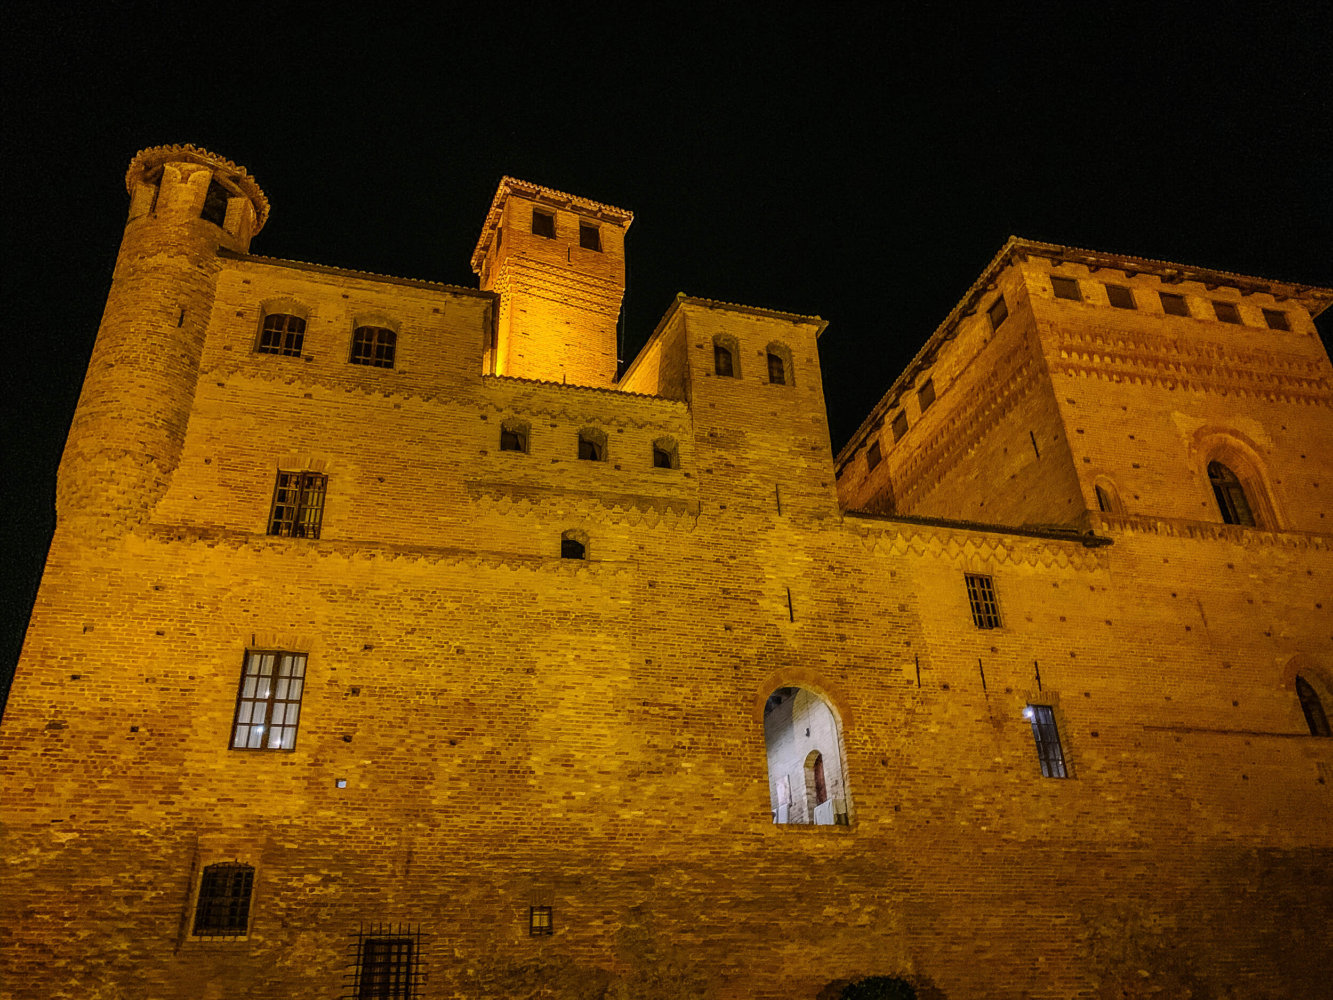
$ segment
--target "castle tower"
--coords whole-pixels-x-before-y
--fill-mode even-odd
[[[131,522],[143,519],[162,495],[179,458],[193,399],[200,355],[214,297],[219,249],[243,253],[266,220],[269,206],[263,192],[243,168],[191,144],[148,148],[133,157],[126,176],[130,210],[107,301],[59,471],[56,511],[63,522],[74,516],[99,516]]]
[[[628,211],[507,177],[501,180],[471,262],[482,289],[499,292],[501,303],[493,341],[486,354],[485,369],[488,373],[593,386],[610,386],[615,378],[618,359],[617,327],[625,285],[624,236],[634,216]]]

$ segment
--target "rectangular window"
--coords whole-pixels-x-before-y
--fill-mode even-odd
[[[548,238],[555,238],[555,215],[534,208],[532,220],[532,234]]]
[[[993,581],[989,575],[975,574],[964,574],[974,623],[977,628],[985,629],[998,628],[1001,624]]]
[[[579,232],[580,246],[585,249],[600,252],[602,249],[600,238],[600,232],[598,226],[582,223],[580,223]]]
[[[1132,310],[1136,308],[1135,300],[1131,291],[1128,287],[1111,284],[1105,286],[1109,302],[1113,307]]]
[[[410,1000],[415,994],[414,960],[415,956],[414,939],[410,937],[367,937],[361,943],[356,994],[357,1000]]]
[[[1164,312],[1169,315],[1182,316],[1188,317],[1190,314],[1184,297],[1177,294],[1159,291],[1159,296]]]
[[[1057,298],[1075,301],[1082,301],[1078,282],[1074,279],[1052,275],[1050,280],[1055,297]]]
[[[932,379],[928,378],[921,386],[918,390],[918,399],[921,412],[925,412],[934,401],[936,397]]]
[[[193,923],[193,935],[199,937],[239,937],[247,934],[254,870],[251,866],[237,863],[207,865],[202,874]]]
[[[530,911],[530,936],[549,936],[553,934],[553,908],[549,906],[531,906]]]
[[[905,411],[900,411],[894,418],[892,422],[892,430],[895,442],[899,441],[907,432],[909,428],[908,418]]]
[[[298,726],[307,654],[269,650],[251,650],[246,653],[238,696],[231,747],[237,749],[293,750]]]
[[[393,368],[396,348],[396,334],[390,329],[368,326],[355,328],[350,363],[385,368]]]
[[[1008,311],[1006,302],[1003,296],[999,296],[991,306],[988,311],[988,315],[991,327],[993,331],[998,329],[1008,316]]]
[[[327,480],[327,476],[311,472],[288,472],[278,471],[268,534],[273,535],[319,539]]]
[[[1220,301],[1213,301],[1212,303],[1216,317],[1219,321],[1231,324],[1241,324],[1241,319],[1237,308],[1233,303]]]
[[[1284,331],[1290,331],[1291,327],[1286,313],[1282,310],[1278,310],[1262,309],[1263,315],[1266,324],[1270,329]]]
[[[301,356],[306,322],[304,318],[296,315],[274,313],[265,316],[259,340],[255,348],[257,352],[291,356]]]
[[[878,439],[870,445],[867,454],[867,462],[868,470],[873,470],[882,460],[882,454],[880,444]]]
[[[1025,714],[1030,720],[1043,777],[1052,778],[1067,778],[1068,776],[1057,727],[1052,707],[1045,705],[1029,705]]]

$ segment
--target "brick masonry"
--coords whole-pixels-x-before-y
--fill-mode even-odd
[[[197,149],[173,146],[140,154],[130,170],[131,220],[61,471],[58,525],[3,727],[3,980],[7,997],[344,997],[358,927],[381,920],[421,925],[427,997],[591,996],[835,997],[839,983],[874,974],[909,978],[923,997],[1321,996],[1330,946],[1333,740],[1310,737],[1293,686],[1302,675],[1333,710],[1333,617],[1329,607],[1333,373],[1310,324],[1330,292],[1012,241],[840,455],[831,456],[813,318],[680,296],[625,376],[612,381],[627,212],[506,178],[474,255],[480,291],[267,259],[248,253],[269,206],[243,169]],[[833,763],[849,826],[774,825],[764,732],[764,703],[783,686],[822,698],[841,727]],[[250,648],[306,652],[307,683],[293,752],[229,750],[243,657]],[[201,868],[225,860],[255,867],[252,913],[244,938],[207,941],[189,933]],[[318,470],[329,477],[320,539],[266,534],[277,470]],[[1255,494],[1259,527],[1222,525],[1203,470],[1220,455]],[[1042,779],[1024,706],[1052,705],[1072,778]],[[255,352],[265,312],[298,310],[308,320],[300,357]],[[369,322],[398,332],[393,369],[348,365],[352,329]],[[973,626],[963,574],[993,577],[1002,625]],[[211,177],[232,193],[225,228],[197,218]],[[1193,315],[1168,318],[1154,302],[1161,287],[1185,293]],[[529,937],[528,906],[552,905],[556,933]],[[1132,286],[1139,309],[1117,310],[1104,300],[1106,281]],[[714,374],[714,342],[733,345],[739,378]],[[577,459],[580,431],[603,435],[605,462]],[[555,239],[526,232],[534,207],[556,215]],[[601,226],[603,257],[578,245],[578,221]],[[526,452],[499,449],[504,422],[526,428]],[[1083,302],[1055,299],[1050,274],[1079,281]],[[1217,298],[1237,303],[1243,327],[1208,318]],[[783,350],[789,385],[769,384],[766,353]],[[559,558],[565,532],[587,539],[587,560]],[[992,331],[986,309],[999,291],[1010,317]],[[1292,330],[1267,330],[1261,308],[1284,310]],[[1112,487],[1120,509],[1098,511],[1095,484]],[[654,444],[673,450],[678,468],[653,467]],[[905,406],[910,428],[895,444],[891,420]],[[917,391],[929,377],[937,396],[922,415]],[[870,471],[865,450],[877,436],[884,460]]]

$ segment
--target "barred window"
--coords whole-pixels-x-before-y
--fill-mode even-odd
[[[202,872],[193,923],[193,935],[201,937],[235,937],[247,935],[254,870],[250,865],[235,863],[222,863],[206,866]]]
[[[1007,317],[1008,313],[1007,304],[1003,296],[1001,294],[990,307],[988,311],[988,316],[992,330],[997,330]]]
[[[1109,303],[1116,308],[1132,310],[1137,308],[1131,291],[1128,287],[1112,284],[1105,284]]]
[[[1331,735],[1330,726],[1322,703],[1314,689],[1303,677],[1297,675],[1295,683],[1297,693],[1311,736],[1327,737]]]
[[[268,353],[289,356],[301,356],[306,322],[303,317],[290,314],[274,313],[265,316],[256,350],[259,353]]]
[[[306,666],[306,654],[268,650],[251,650],[246,653],[238,696],[231,745],[232,749],[292,750],[296,739]]]
[[[391,330],[384,328],[363,326],[355,329],[354,333],[350,363],[386,368],[394,368],[396,342],[396,334]]]
[[[982,629],[998,628],[1001,624],[992,576],[979,574],[965,574],[965,580],[975,626]]]
[[[553,908],[547,904],[542,906],[531,906],[529,914],[529,928],[530,936],[548,936],[553,935]]]
[[[268,534],[273,535],[319,539],[320,535],[323,508],[328,476],[311,472],[288,472],[278,471]]]
[[[1057,726],[1052,707],[1045,705],[1029,705],[1023,715],[1030,720],[1043,778],[1067,778],[1068,776]]]
[[[1052,275],[1050,280],[1055,297],[1075,301],[1083,301],[1077,280],[1070,278]]]
[[[1207,469],[1210,483],[1224,523],[1245,526],[1256,526],[1256,521],[1242,485],[1238,477],[1231,469],[1219,462],[1209,462]]]
[[[370,935],[361,934],[355,951],[357,963],[353,971],[351,997],[355,1000],[408,1000],[420,996],[426,976],[422,966],[420,952],[421,934],[410,925],[399,925],[396,933],[385,933],[395,929],[390,925],[374,927]]]

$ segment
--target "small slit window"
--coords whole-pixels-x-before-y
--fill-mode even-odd
[[[1301,676],[1297,676],[1295,684],[1299,701],[1311,735],[1318,737],[1330,737],[1330,725],[1322,703],[1312,685]]]
[[[877,440],[872,443],[867,451],[867,464],[868,470],[872,470],[878,466],[882,460],[881,443]]]
[[[1067,778],[1068,774],[1053,708],[1047,705],[1028,705],[1024,714],[1030,721],[1039,760],[1042,776],[1048,778]]]
[[[1281,310],[1263,309],[1262,312],[1266,324],[1270,329],[1282,331],[1290,331],[1291,327],[1286,311]]]
[[[382,327],[362,326],[354,330],[350,363],[385,368],[394,368],[396,344],[396,335],[394,331]]]
[[[1184,296],[1174,293],[1158,292],[1164,313],[1171,315],[1188,317],[1190,313]]]
[[[1051,282],[1053,291],[1056,298],[1074,301],[1083,301],[1077,280],[1066,277],[1051,275]]]
[[[306,320],[301,316],[289,314],[275,313],[265,316],[255,352],[275,354],[286,356],[300,356],[302,352]]]
[[[1238,325],[1242,324],[1238,309],[1235,304],[1223,301],[1213,301],[1212,303],[1215,314],[1218,320],[1225,323]]]
[[[205,221],[209,222],[219,227],[224,227],[225,223],[229,200],[231,196],[230,192],[214,178],[208,186],[200,217]]]
[[[907,432],[909,428],[909,424],[907,415],[905,411],[900,411],[893,419],[891,427],[895,442],[899,441]]]
[[[933,384],[933,379],[928,378],[918,389],[918,401],[921,412],[925,412],[936,399],[935,388]]]
[[[535,937],[553,935],[553,908],[547,904],[542,906],[530,906],[529,911],[529,935]]]
[[[580,223],[579,230],[579,241],[582,248],[593,251],[600,252],[602,248],[600,237],[600,231],[597,226],[585,223]]]
[[[1227,466],[1219,462],[1209,462],[1207,469],[1209,479],[1223,522],[1227,524],[1246,526],[1256,526],[1255,518],[1244,488],[1236,474]]]
[[[964,574],[974,625],[980,629],[991,629],[1000,627],[1001,624],[992,576],[980,574]]]
[[[988,316],[992,330],[997,330],[1008,316],[1008,312],[1007,303],[1001,294],[995,301],[988,310]]]
[[[1135,300],[1131,291],[1128,287],[1108,283],[1105,287],[1110,305],[1116,308],[1131,310],[1136,308]]]
[[[322,512],[327,486],[327,475],[311,472],[288,472],[278,471],[268,531],[268,535],[319,539],[322,523]]]
[[[532,219],[532,234],[551,239],[555,239],[555,215],[538,209],[534,209]]]
[[[244,937],[248,931],[254,870],[250,865],[235,863],[223,863],[206,866],[202,872],[193,921],[192,934],[197,937]]]

